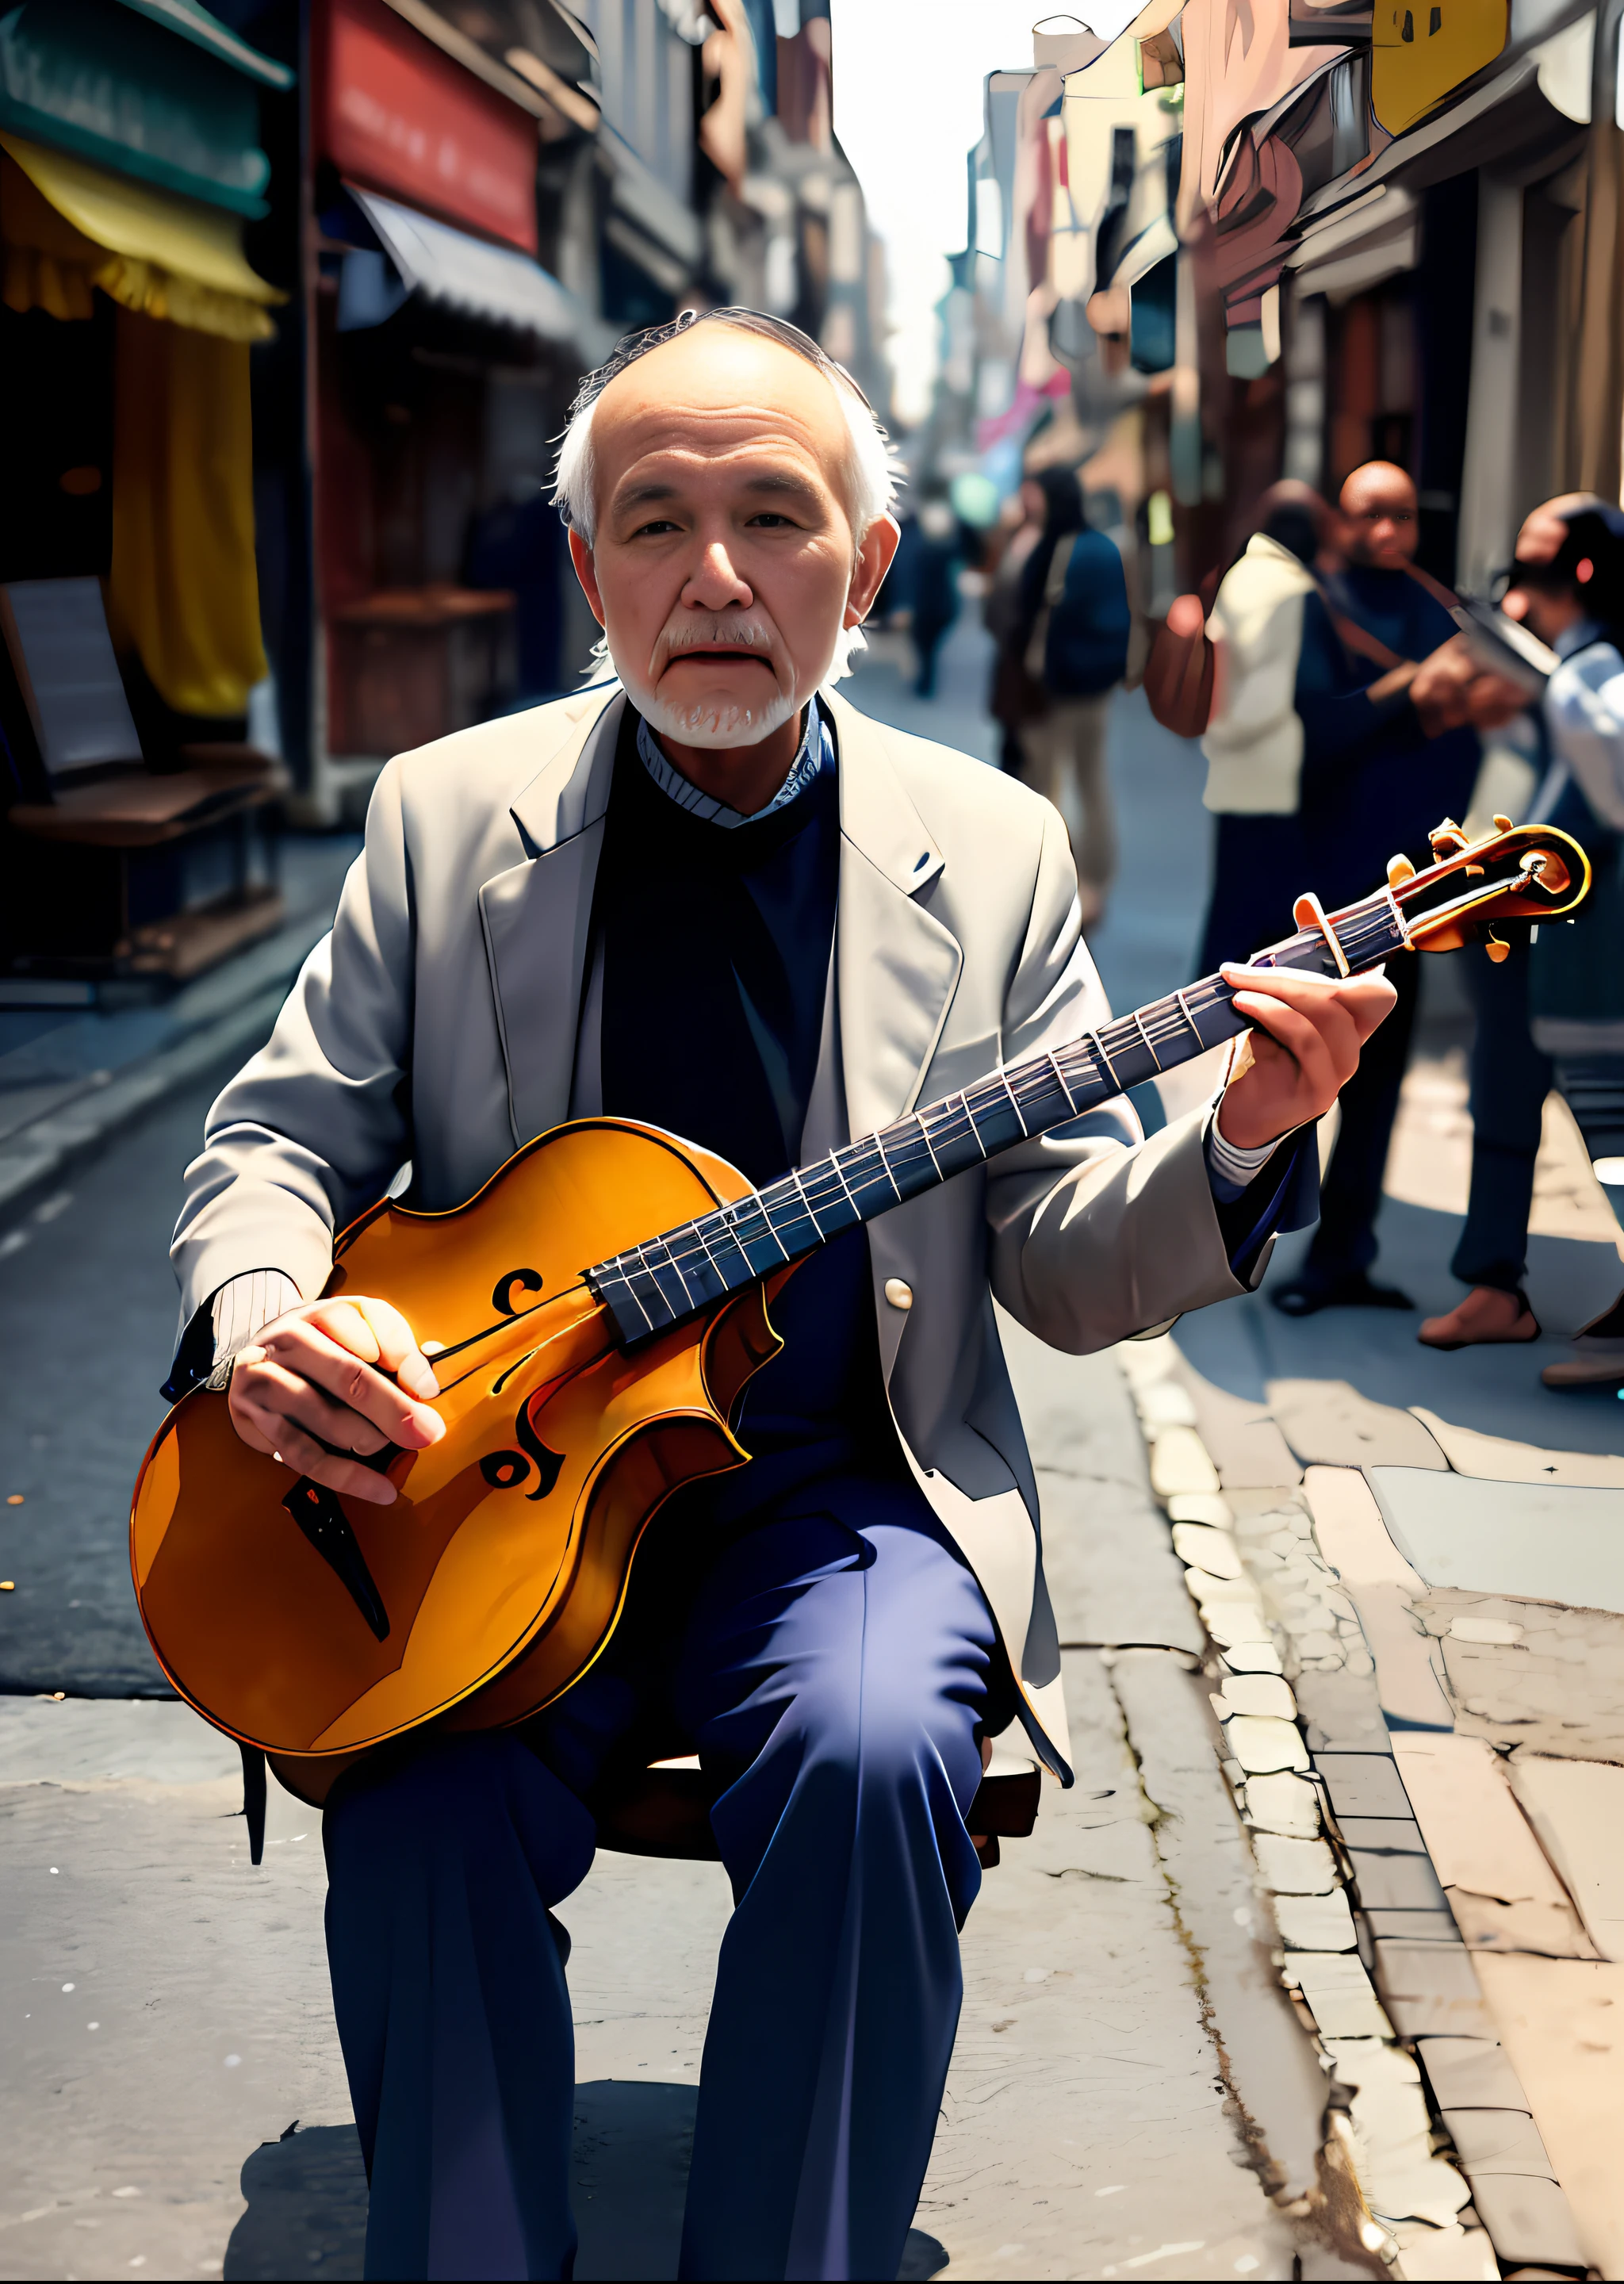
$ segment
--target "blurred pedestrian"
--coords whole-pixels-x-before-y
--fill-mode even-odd
[[[1480,669],[1453,623],[1449,592],[1413,565],[1418,531],[1416,488],[1405,470],[1377,460],[1353,471],[1339,495],[1341,568],[1320,579],[1304,599],[1292,703],[1301,724],[1300,805],[1306,880],[1329,910],[1357,899],[1380,883],[1388,857],[1401,851],[1419,867],[1432,861],[1429,831],[1466,810],[1481,759],[1478,729],[1503,725],[1526,703],[1521,690]],[[1323,1187],[1320,1222],[1298,1275],[1270,1291],[1275,1306],[1298,1318],[1332,1305],[1409,1309],[1405,1293],[1370,1279],[1383,1177],[1419,993],[1417,960],[1393,963],[1398,1005],[1341,1098],[1338,1136]]]
[[[1289,481],[1273,487],[1259,504],[1259,527],[1219,585],[1206,630],[1222,657],[1214,674],[1213,706],[1200,744],[1208,766],[1203,803],[1215,817],[1213,880],[1196,972],[1203,975],[1289,933],[1291,902],[1310,884],[1300,810],[1304,731],[1294,701],[1305,605],[1323,573],[1335,567],[1335,519],[1329,505],[1307,485]],[[1198,598],[1179,599],[1198,610]]]
[[[1001,510],[997,529],[1000,546],[990,572],[983,608],[983,622],[995,642],[995,655],[987,708],[1001,731],[1000,767],[1008,773],[1019,774],[1021,756],[1019,730],[1032,702],[1042,703],[1041,687],[1034,688],[1026,672],[1023,649],[1017,647],[1022,578],[1027,563],[1042,536],[1046,512],[1045,495],[1035,477],[1027,477]]]
[[[917,656],[916,694],[925,699],[935,695],[938,654],[943,640],[956,620],[960,600],[957,582],[963,551],[963,536],[945,485],[937,481],[925,488],[915,519],[917,534],[909,565],[909,591],[905,598],[911,611],[910,631]]]
[[[1131,622],[1121,556],[1111,539],[1087,526],[1081,485],[1073,470],[1051,466],[1035,476],[1045,500],[1044,528],[1022,571],[1019,612],[1011,641],[1019,655],[1030,690],[1029,708],[1019,729],[1019,776],[1054,804],[1066,822],[1077,869],[1083,925],[1095,926],[1101,919],[1118,858],[1115,818],[1105,759],[1110,695],[1125,676]]]
[[[1422,1325],[1421,1341],[1440,1349],[1534,1340],[1541,1330],[1526,1293],[1526,1236],[1545,1097],[1554,1080],[1573,1113],[1593,1166],[1624,1177],[1624,514],[1588,496],[1566,496],[1537,510],[1523,527],[1503,608],[1555,651],[1559,660],[1540,707],[1549,763],[1530,814],[1573,833],[1591,857],[1592,896],[1571,926],[1542,929],[1534,943],[1518,943],[1500,966],[1475,958],[1467,972],[1479,1020],[1472,1059],[1472,1169],[1467,1221],[1450,1267],[1472,1289],[1455,1309]],[[1574,1338],[1573,1357],[1544,1369],[1545,1384],[1558,1388],[1624,1383],[1624,1294]],[[1608,1179],[1603,1192],[1624,1222],[1624,1185]]]

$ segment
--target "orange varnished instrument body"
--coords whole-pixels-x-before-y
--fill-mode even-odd
[[[390,1506],[340,1501],[388,1624],[379,1640],[353,1594],[286,1509],[291,1471],[238,1441],[224,1395],[199,1388],[175,1408],[148,1452],[134,1495],[130,1552],[137,1599],[158,1657],[179,1693],[238,1740],[267,1749],[290,1788],[316,1802],[355,1756],[441,1716],[453,1725],[504,1726],[545,1706],[594,1660],[620,1615],[638,1539],[652,1514],[680,1484],[744,1464],[728,1420],[745,1382],[779,1347],[764,1304],[788,1271],[627,1354],[581,1277],[581,1267],[748,1191],[732,1167],[653,1130],[605,1119],[564,1127],[525,1147],[465,1207],[428,1216],[385,1201],[340,1239],[328,1293],[357,1292],[391,1301],[435,1355],[447,1435],[430,1450],[394,1456],[387,1470],[399,1495]]]

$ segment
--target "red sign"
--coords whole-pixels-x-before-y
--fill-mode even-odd
[[[533,254],[538,250],[535,182],[537,131],[535,121],[443,53],[379,0],[329,0],[318,14],[317,111],[322,151],[347,177]]]

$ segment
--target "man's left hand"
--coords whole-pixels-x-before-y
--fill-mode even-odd
[[[1355,1071],[1362,1045],[1396,1003],[1394,987],[1378,974],[1335,982],[1289,969],[1254,969],[1232,962],[1221,970],[1234,990],[1236,1010],[1251,1023],[1251,1064],[1226,1087],[1217,1115],[1218,1130],[1238,1148],[1257,1148],[1323,1116]]]

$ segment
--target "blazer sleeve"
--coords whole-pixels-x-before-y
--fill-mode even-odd
[[[1022,1325],[1050,1345],[1071,1353],[1088,1353],[1160,1325],[1185,1311],[1245,1291],[1232,1270],[1205,1155],[1205,1104],[1146,1140],[1130,1103],[1120,1098],[1064,1128],[1000,1155],[987,1169],[990,1282],[996,1298]],[[1066,1045],[1109,1015],[1108,1003],[1081,934],[1074,874],[1061,819],[1047,814],[1026,940],[1005,996],[1004,1062]]]
[[[223,1091],[207,1115],[203,1151],[186,1170],[183,1203],[170,1253],[180,1284],[183,1326],[230,1279],[250,1270],[278,1269],[309,1299],[318,1294],[331,1270],[333,1234],[383,1193],[411,1151],[409,1092],[416,926],[411,869],[402,818],[398,764],[382,773],[370,807],[364,847],[347,878],[331,934],[312,950],[264,1047]]]

